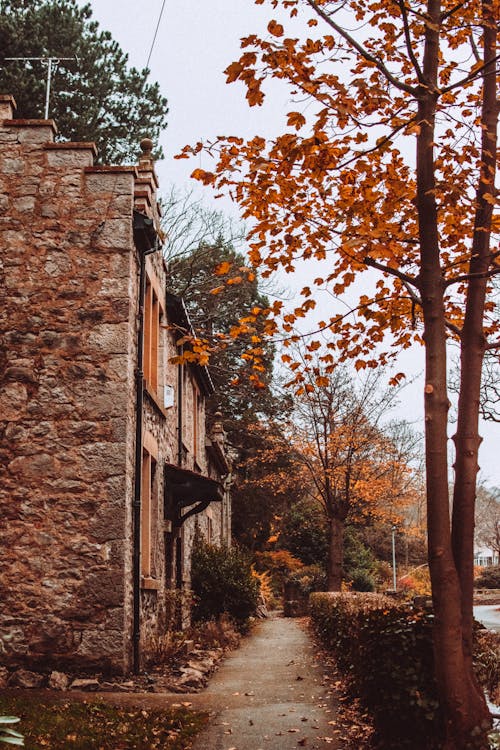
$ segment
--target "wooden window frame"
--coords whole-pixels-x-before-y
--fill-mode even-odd
[[[156,559],[155,548],[158,536],[159,491],[158,482],[159,478],[158,463],[158,446],[157,442],[151,433],[146,431],[143,438],[142,464],[141,471],[141,552],[140,556],[141,574],[141,584],[143,588],[153,589],[157,587],[155,564]]]
[[[153,396],[154,400],[162,405],[163,401],[160,397],[162,383],[160,363],[161,329],[161,321],[164,311],[163,297],[159,280],[154,271],[149,258],[146,259],[146,283],[144,305],[143,367],[145,386],[148,393]]]

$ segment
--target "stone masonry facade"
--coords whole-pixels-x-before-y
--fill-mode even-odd
[[[0,449],[0,534],[2,550],[0,581],[0,664],[42,669],[94,670],[127,673],[133,666],[134,600],[139,598],[141,666],[167,626],[173,590],[189,586],[189,549],[196,521],[213,542],[229,543],[229,510],[223,479],[230,472],[223,453],[223,430],[219,424],[210,440],[205,434],[204,400],[210,391],[210,379],[203,367],[171,364],[185,321],[170,323],[168,304],[168,272],[159,248],[144,258],[145,284],[144,310],[139,309],[141,251],[137,246],[134,221],[146,217],[155,236],[159,220],[156,198],[157,181],[148,143],[137,165],[116,167],[96,166],[94,144],[55,142],[56,127],[52,120],[14,120],[14,100],[5,94],[0,97]],[[140,320],[144,323],[144,377],[141,384],[142,467],[137,466],[137,369]],[[140,537],[141,591],[134,590],[134,541]],[[142,472],[140,486],[140,530],[134,522],[138,470]],[[193,501],[177,498],[178,487],[194,487]],[[194,510],[185,522],[179,521],[181,507]],[[176,483],[168,495],[169,476]]]

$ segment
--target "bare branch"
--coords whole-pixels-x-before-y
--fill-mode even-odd
[[[407,51],[420,83],[424,83],[424,78],[422,70],[413,50],[413,46],[410,33],[407,9],[403,0],[397,0],[397,3],[400,9],[402,17]]]

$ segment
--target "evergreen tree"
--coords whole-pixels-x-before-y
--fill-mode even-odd
[[[8,61],[6,57],[77,57],[75,61],[62,61],[53,71],[50,104],[50,117],[56,121],[61,137],[75,141],[94,141],[98,148],[100,162],[121,163],[135,160],[140,140],[147,136],[157,142],[161,129],[166,126],[167,101],[160,93],[158,83],[147,84],[148,69],[127,68],[128,56],[122,51],[109,32],[100,30],[97,22],[93,20],[90,4],[80,8],[75,0],[0,0],[0,47],[2,54],[0,73],[0,92],[13,94],[17,104],[17,118],[42,118],[44,113],[47,68],[44,62]]]

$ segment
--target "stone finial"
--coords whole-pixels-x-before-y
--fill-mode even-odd
[[[217,411],[214,415],[214,421],[212,427],[211,434],[212,440],[220,444],[224,444],[226,434],[223,425],[223,416],[221,412]]]
[[[153,140],[149,138],[145,138],[140,141],[140,147],[143,153],[143,158],[147,158],[152,159],[152,152],[154,145]]]
[[[139,170],[144,171],[153,171],[154,168],[153,165],[154,162],[152,153],[154,146],[153,141],[149,138],[143,138],[140,142],[140,148],[142,153],[139,158]]]

